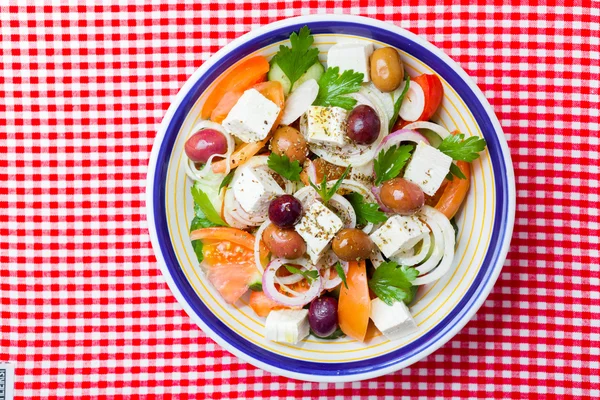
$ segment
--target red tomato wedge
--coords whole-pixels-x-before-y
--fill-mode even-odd
[[[456,213],[466,197],[470,184],[471,168],[470,163],[463,161],[457,161],[456,164],[463,174],[465,175],[466,179],[460,179],[456,177],[447,184],[440,198],[435,206],[436,209],[444,214],[450,220]]]
[[[412,79],[414,82],[419,84],[423,90],[425,97],[425,103],[423,112],[418,120],[421,121],[429,121],[433,115],[437,110],[440,105],[443,95],[443,87],[439,78],[437,75],[423,74]]]
[[[229,241],[245,247],[248,249],[253,249],[254,243],[254,236],[247,232],[239,229],[226,227],[212,227],[208,228],[203,228],[192,231],[190,237],[191,241],[198,240],[202,240],[206,239],[213,240]]]
[[[285,309],[286,307],[270,299],[261,291],[253,291],[250,296],[249,306],[253,309],[256,314],[261,317],[266,317],[271,310]]]
[[[371,300],[369,294],[368,281],[365,261],[354,262],[349,262],[348,274],[346,274],[347,288],[342,283],[338,304],[338,319],[341,330],[347,335],[361,342],[365,340],[370,317],[370,310]]]
[[[263,148],[270,138],[270,134],[264,140],[253,143],[242,144],[235,150],[231,157],[230,167],[234,168],[244,163],[250,158],[258,153]],[[253,88],[260,92],[260,93],[283,109],[285,100],[283,88],[280,82],[274,81],[255,84]],[[213,163],[212,166],[213,172],[218,173],[223,173],[226,171],[227,161],[223,159]],[[282,114],[281,111],[271,130],[277,129]],[[234,102],[226,112],[228,113],[235,103]],[[222,117],[224,120],[227,114]],[[234,94],[230,96],[233,98]],[[226,108],[224,105],[223,110]]]
[[[209,118],[225,94],[230,91],[238,91],[242,92],[258,82],[266,80],[266,75],[270,68],[269,63],[265,57],[261,56],[256,56],[242,62],[225,73],[222,77],[220,81],[212,90],[209,94],[203,106],[201,113],[201,117],[205,119]]]
[[[205,270],[208,279],[228,303],[233,304],[248,290],[249,284],[257,279],[260,275],[254,263],[253,251],[239,244],[228,241],[221,241],[203,245],[203,251],[204,259],[200,266]]]

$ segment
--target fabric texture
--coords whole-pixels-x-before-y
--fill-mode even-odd
[[[86,4],[0,5],[0,362],[10,361],[16,368],[15,398],[179,397],[210,398],[461,398],[600,398],[599,158],[600,6],[592,0],[571,8],[562,2],[546,6],[511,6],[504,2],[445,6],[430,0],[397,6],[382,6],[366,1],[261,1],[219,2]],[[495,110],[508,140],[516,174],[517,208],[514,235],[505,266],[491,295],[470,323],[444,347],[407,369],[369,381],[340,384],[304,383],[273,375],[246,364],[207,338],[182,310],[167,287],[153,256],[145,214],[145,176],[156,130],[171,101],[190,75],[219,48],[253,28],[287,17],[326,12],[364,15],[394,23],[426,38],[456,60],[478,84]]]

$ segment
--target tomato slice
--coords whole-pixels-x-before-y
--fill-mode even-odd
[[[239,99],[242,96],[243,92],[237,91],[231,91],[226,93],[216,107],[212,112],[210,117],[211,121],[215,122],[220,124],[227,116]]]
[[[369,323],[371,300],[369,294],[368,282],[366,270],[366,262],[363,260],[359,262],[349,262],[349,269],[346,278],[348,289],[342,283],[338,304],[338,319],[341,330],[347,335],[359,341],[364,341]]]
[[[230,91],[237,91],[242,92],[257,83],[265,80],[270,67],[266,58],[262,56],[256,56],[242,62],[238,65],[224,73],[221,78],[220,82],[216,85],[208,95],[201,112],[201,117],[205,119],[209,118],[225,94]]]
[[[437,75],[424,74],[411,79],[421,86],[425,95],[425,104],[423,112],[418,120],[421,121],[429,121],[433,115],[437,110],[440,105],[443,95],[443,87],[439,78]]]
[[[192,231],[189,238],[193,241],[198,240],[228,241],[242,246],[251,251],[253,251],[254,247],[255,236],[247,232],[240,229],[227,227],[212,227],[208,228],[203,228]],[[261,258],[265,258],[269,251],[261,241],[260,248]]]
[[[288,308],[276,302],[267,297],[262,291],[253,291],[250,296],[249,305],[258,316],[262,317],[266,317],[273,310],[278,310]]]

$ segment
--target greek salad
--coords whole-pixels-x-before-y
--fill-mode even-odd
[[[377,330],[392,341],[419,330],[409,310],[419,287],[437,281],[452,268],[456,237],[453,219],[469,191],[471,163],[487,145],[483,139],[452,132],[431,121],[443,98],[443,86],[437,75],[408,76],[397,49],[358,42],[337,43],[328,50],[326,67],[318,60],[319,51],[307,26],[290,35],[290,46],[282,46],[270,60],[260,55],[245,59],[227,71],[205,95],[200,121],[192,130],[185,144],[186,172],[193,181],[191,191],[195,202],[190,238],[201,269],[226,302],[233,304],[242,298],[259,317],[265,317],[265,338],[279,342],[296,343],[311,335],[330,340],[346,335],[359,341],[369,340]]]

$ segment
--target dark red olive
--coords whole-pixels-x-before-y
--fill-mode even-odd
[[[201,163],[206,163],[210,157],[215,154],[222,154],[226,153],[228,145],[225,136],[219,131],[212,129],[202,129],[188,138],[185,144],[185,151],[188,158],[194,162]]]
[[[314,334],[320,337],[325,337],[329,336],[335,332],[338,326],[338,303],[336,299],[332,297],[321,297],[316,299],[310,304],[308,316],[310,327]]]
[[[365,105],[359,105],[350,112],[347,122],[347,136],[357,144],[371,144],[375,142],[379,136],[381,124],[379,117],[372,107]]]
[[[302,210],[302,205],[300,201],[293,196],[288,194],[277,197],[277,198],[270,202],[268,213],[269,213],[269,218],[272,223],[282,228],[290,228],[300,221]]]

